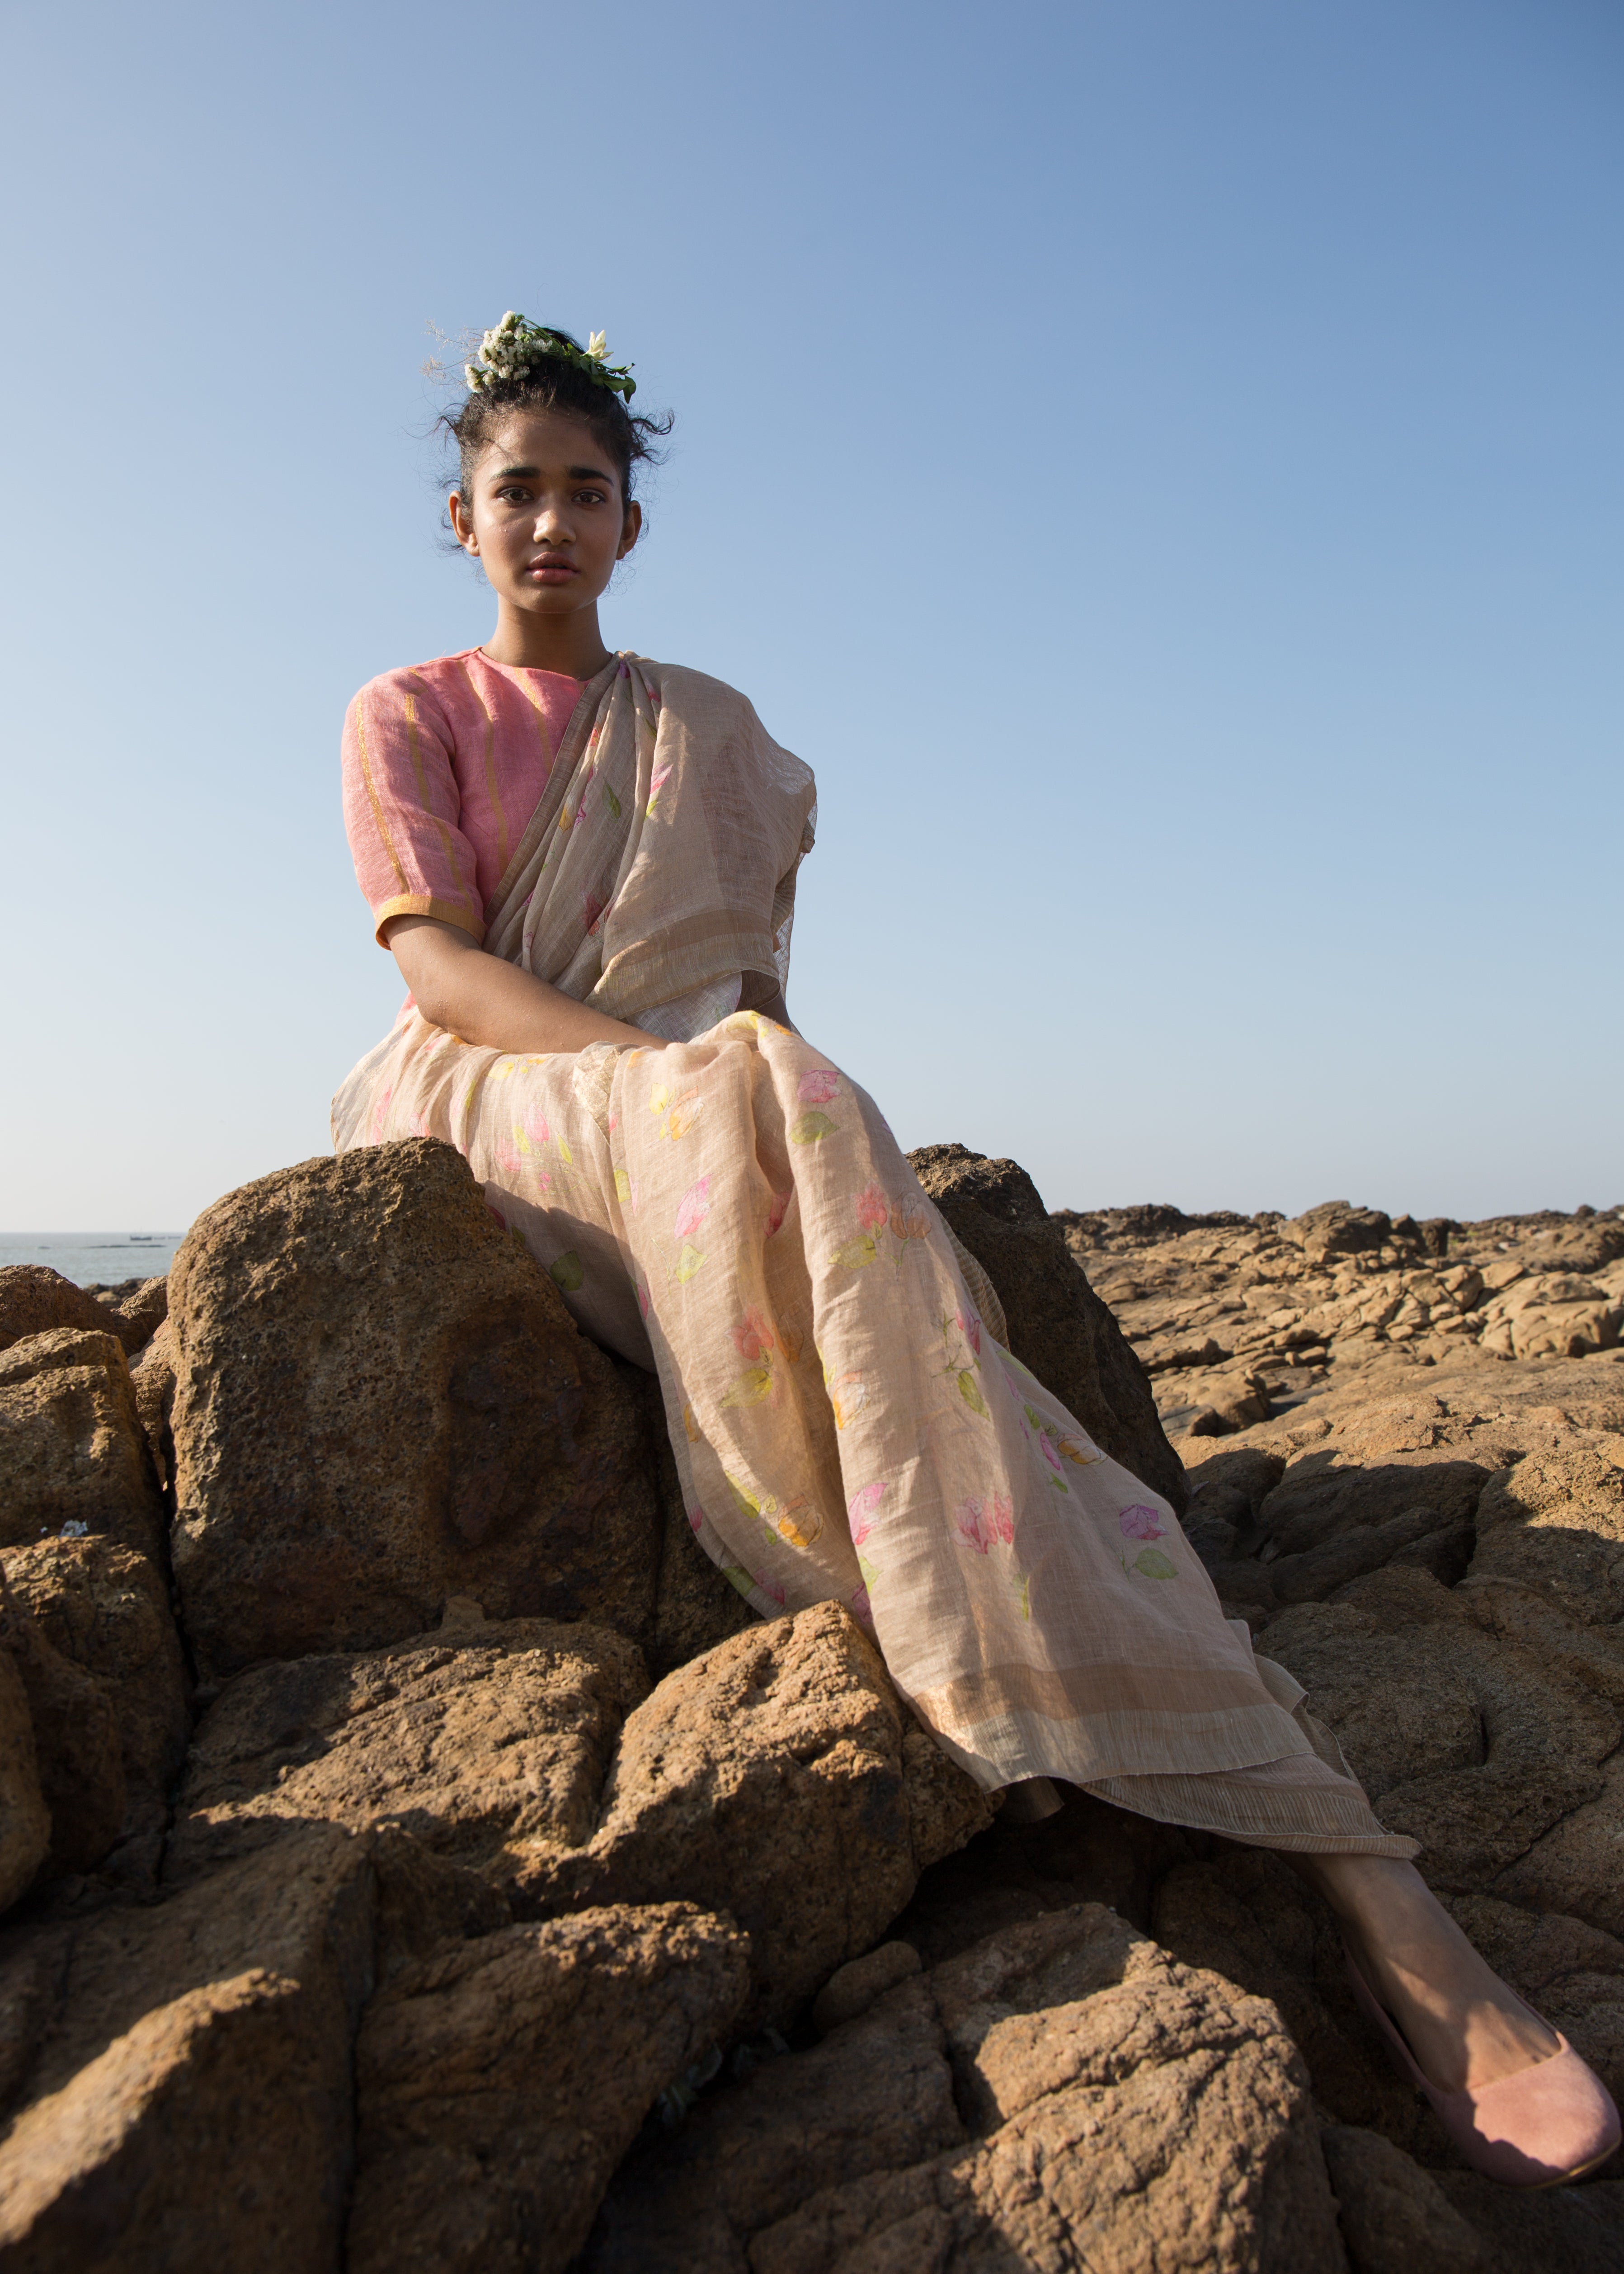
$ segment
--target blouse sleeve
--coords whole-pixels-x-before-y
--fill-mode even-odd
[[[383,674],[360,691],[347,712],[342,739],[342,776],[345,825],[358,883],[373,912],[376,937],[383,945],[383,926],[396,915],[423,915],[455,925],[482,942],[485,931],[473,847],[460,828],[461,795],[452,762],[452,735],[432,694],[413,671]]]

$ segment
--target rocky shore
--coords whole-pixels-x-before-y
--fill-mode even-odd
[[[1328,1913],[1276,1858],[1067,1796],[1058,1815],[1017,1824],[950,1764],[898,1699],[867,1635],[838,1605],[760,1623],[691,1539],[650,1379],[590,1344],[449,1148],[417,1141],[304,1164],[229,1194],[197,1221],[166,1280],[87,1291],[33,1267],[0,1275],[0,2274],[1612,2274],[1624,2260],[1624,2175],[1518,2196],[1467,2172],[1352,2005]],[[1389,1825],[1424,1842],[1423,1871],[1489,1957],[1624,2092],[1624,1211],[1423,1224],[1335,1201],[1292,1221],[1146,1209],[1050,1216],[1017,1166],[943,1145],[913,1156],[923,1183],[1002,1297],[1010,1338],[1109,1451],[1173,1502],[1229,1610],[1305,1685]]]

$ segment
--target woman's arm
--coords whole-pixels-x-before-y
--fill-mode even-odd
[[[522,1053],[575,1052],[598,1041],[664,1049],[659,1038],[583,1005],[536,976],[481,949],[469,934],[455,926],[425,915],[401,915],[384,927],[386,939],[423,1018],[468,1043]]]

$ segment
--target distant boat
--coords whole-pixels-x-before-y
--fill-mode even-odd
[[[158,1239],[160,1236],[156,1235],[147,1235],[132,1234],[127,1236],[129,1240],[132,1244],[147,1242],[150,1243]]]

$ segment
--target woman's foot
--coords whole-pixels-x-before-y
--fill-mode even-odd
[[[1425,2077],[1442,2092],[1479,2091],[1558,2053],[1558,2036],[1495,1975],[1410,1864],[1372,1856],[1292,1856],[1288,1858],[1335,1909],[1350,1948],[1369,1986],[1393,2017]]]

